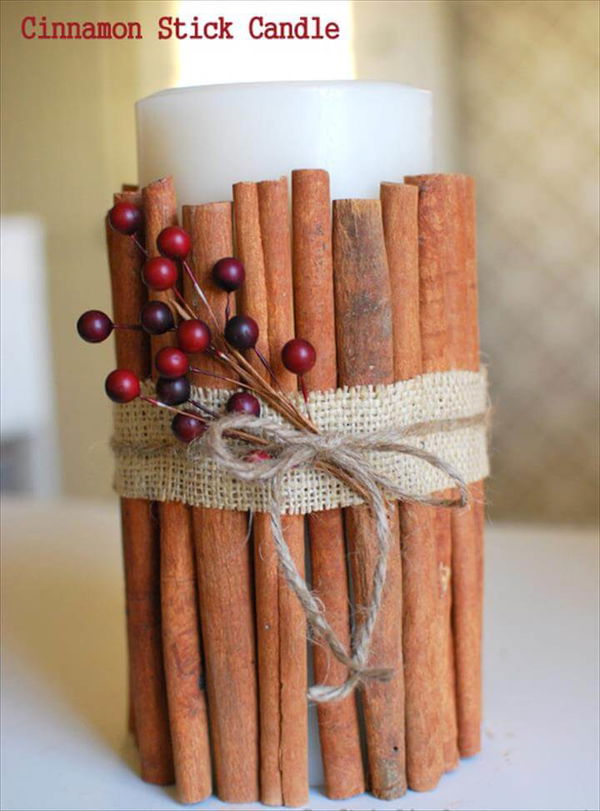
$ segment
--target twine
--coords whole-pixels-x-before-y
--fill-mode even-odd
[[[467,483],[455,468],[434,454],[404,441],[408,437],[422,436],[432,432],[457,430],[466,426],[485,424],[486,413],[467,418],[433,421],[356,436],[339,432],[313,433],[296,429],[269,418],[258,418],[245,415],[225,416],[211,423],[205,435],[190,446],[190,454],[207,456],[239,480],[268,486],[270,493],[270,515],[277,558],[286,583],[299,599],[309,624],[325,642],[337,660],[346,666],[349,675],[340,686],[313,685],[307,695],[311,700],[322,703],[341,699],[350,694],[360,683],[370,680],[386,681],[392,678],[394,669],[369,667],[367,663],[373,632],[381,603],[387,571],[390,536],[388,512],[390,499],[436,506],[464,506],[470,501]],[[284,478],[289,471],[301,465],[314,466],[318,463],[327,465],[331,473],[357,489],[372,511],[376,526],[377,556],[373,572],[370,601],[352,631],[349,654],[326,618],[322,607],[298,571],[284,537],[281,520]],[[419,458],[444,473],[458,489],[460,498],[452,500],[408,492],[369,464],[365,456],[367,452],[387,452]],[[226,433],[234,429],[249,431],[267,440],[265,448],[271,458],[253,461],[246,460],[247,448],[227,439]]]

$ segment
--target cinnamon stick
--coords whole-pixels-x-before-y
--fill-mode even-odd
[[[111,285],[113,317],[116,323],[136,323],[146,298],[144,289],[139,274],[143,261],[143,255],[131,239],[125,237],[112,228],[107,219],[106,224],[106,236]],[[150,363],[149,344],[148,337],[140,330],[116,330],[114,340],[117,367],[130,369],[142,380],[149,374]],[[131,663],[131,635],[127,628],[128,666],[128,728],[136,740],[133,699],[134,687]],[[122,192],[114,195],[113,203],[124,201],[141,206],[141,193],[132,193],[137,190],[123,187]],[[122,539],[123,545],[132,541],[125,538],[125,529],[122,525]],[[139,510],[145,509],[143,500],[139,500]],[[129,609],[127,592],[126,594],[126,613]],[[121,518],[123,515],[123,507],[121,503]]]
[[[157,521],[150,502],[140,499],[120,499],[126,593],[127,626],[130,678],[130,698],[136,738],[139,746],[142,778],[150,783],[165,784],[173,782],[173,769],[164,680],[160,628],[159,542]],[[107,237],[114,319],[116,323],[137,323],[145,298],[145,292],[139,274],[143,259],[140,251],[128,237],[118,233],[107,224]],[[133,370],[143,380],[150,370],[149,340],[141,331],[117,330],[115,335],[117,366]],[[141,204],[141,194],[125,192],[114,196],[115,203],[122,200]]]
[[[280,759],[281,739],[279,589],[279,575],[269,513],[254,513],[253,528],[258,675],[259,687],[260,739],[260,801],[268,805],[279,805],[283,804],[282,773]],[[246,280],[237,294],[241,312],[251,314],[261,327],[257,347],[268,362],[270,357],[268,341],[269,329],[268,296],[261,234],[257,183],[236,183],[233,188],[236,241],[236,254],[243,263],[246,271]],[[262,374],[268,375],[257,355],[253,353],[247,358]]]
[[[434,531],[434,511],[427,506],[407,503],[400,506],[403,576],[403,644],[405,687],[406,758],[408,785],[413,790],[428,790],[436,786],[443,770],[442,751],[439,738],[441,694],[439,674],[439,621],[436,535]],[[393,183],[382,183],[381,190],[383,221],[393,298],[394,370],[396,380],[407,380],[422,372],[419,293],[418,191],[414,187]]]
[[[454,267],[460,260],[458,254],[456,195],[449,175],[406,178],[407,183],[417,186],[419,191],[419,268],[420,278],[422,355],[424,372],[446,371],[451,368],[451,358],[448,341],[449,333],[449,317],[445,289],[445,278],[449,268]],[[438,590],[440,617],[437,668],[442,677],[441,719],[442,749],[445,770],[454,769],[458,761],[453,638],[451,619],[452,594],[451,585],[452,560],[451,519],[446,508],[436,508],[434,525],[438,558]],[[450,490],[441,495],[452,497],[457,495]]]
[[[211,763],[208,733],[208,720],[201,659],[192,527],[190,511],[177,502],[164,503],[161,515],[162,526],[169,530],[161,533],[161,592],[164,656],[174,761],[178,795],[182,803],[197,803],[211,794]]]
[[[454,512],[452,519],[453,619],[455,631],[454,649],[456,662],[458,730],[458,744],[461,757],[470,757],[480,751],[481,706],[481,643],[482,635],[484,488],[483,481],[470,486],[472,501],[471,508]],[[453,368],[479,371],[479,341],[475,225],[475,195],[473,178],[459,174],[455,178],[458,198],[458,218],[462,239],[461,264],[454,277],[446,276],[446,290],[449,318],[449,344],[452,354]]]
[[[256,801],[259,795],[258,776],[258,710],[252,578],[251,548],[247,541],[247,516],[242,512],[194,507],[192,511],[199,592],[199,601],[205,657],[210,727],[213,750],[217,794],[222,801],[239,803]],[[233,254],[231,203],[213,203],[199,206],[183,206],[183,225],[193,238],[190,265],[221,325],[225,306],[225,295],[215,287],[211,277],[212,268],[218,259]],[[194,296],[193,288],[186,282],[183,294],[206,319],[213,330],[213,325]],[[198,365],[205,370],[222,373],[222,367],[204,355]],[[227,382],[198,376],[196,382],[206,385],[228,388]]]
[[[283,802],[289,806],[304,805],[308,800],[308,738],[306,621],[300,603],[280,576],[278,582],[279,630],[280,724],[280,761]],[[291,247],[287,178],[274,181],[264,181],[258,184],[258,202],[267,294],[269,303],[268,340],[270,362],[276,378],[284,391],[296,391],[297,378],[285,369],[281,360],[281,350],[286,342],[294,336],[294,316]],[[303,516],[285,515],[282,521],[283,533],[297,568],[304,576],[304,536],[305,522]]]
[[[194,567],[189,508],[180,502],[161,502],[157,504],[160,527],[160,566],[163,654],[173,755],[178,792],[183,802],[196,802],[206,797],[211,789],[205,697],[201,688],[201,665]],[[177,222],[176,196],[172,178],[165,178],[144,188],[143,193],[147,250],[150,256],[157,256],[156,239],[162,229]],[[172,335],[167,334],[151,338],[152,349],[155,354],[161,347],[173,343]],[[152,293],[152,299],[166,299],[165,293]]]
[[[379,200],[336,200],[333,209],[333,237],[335,312],[339,383],[343,385],[386,384],[393,382],[394,373],[390,284]],[[402,583],[398,515],[395,508],[391,516],[391,539],[385,588],[372,642],[369,665],[395,668],[394,678],[386,683],[366,683],[362,695],[371,791],[376,797],[394,799],[405,794],[406,785],[402,710],[404,699],[401,640],[402,608]],[[370,599],[372,576],[376,555],[374,520],[367,505],[345,509],[345,518],[350,555],[355,604],[366,605]]]
[[[293,228],[294,304],[296,335],[309,341],[316,347],[318,358],[315,367],[304,376],[309,390],[333,390],[337,384],[337,373],[329,174],[322,170],[297,170],[292,173],[292,214]],[[334,509],[308,514],[313,591],[322,602],[327,617],[339,639],[349,648],[350,641],[349,587],[342,510]],[[356,698],[354,694],[340,701],[317,704],[319,731],[326,795],[332,799],[339,799],[362,793],[365,789]],[[332,656],[324,645],[316,644],[313,648],[314,679],[318,683],[341,684],[347,675],[344,667]]]

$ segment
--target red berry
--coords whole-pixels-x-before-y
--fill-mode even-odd
[[[237,259],[232,257],[226,257],[219,260],[214,266],[212,271],[214,280],[217,285],[227,292],[231,292],[237,289],[243,284],[245,277],[245,272],[243,264]]]
[[[142,278],[145,284],[151,289],[158,291],[162,291],[170,289],[176,284],[178,277],[178,269],[175,263],[170,259],[161,256],[152,258],[147,261],[142,270]]]
[[[157,248],[161,254],[172,259],[185,259],[191,248],[191,239],[188,233],[183,229],[176,226],[172,226],[166,228],[161,231],[157,239]]]
[[[105,389],[106,393],[110,399],[117,403],[127,403],[138,397],[140,393],[140,383],[136,375],[131,371],[127,369],[116,369],[109,374],[105,381]]]
[[[262,449],[256,449],[251,451],[244,457],[245,461],[251,462],[255,462],[267,460],[272,458],[271,454],[266,451]]]
[[[167,405],[178,405],[188,401],[190,394],[190,384],[186,377],[171,378],[159,377],[156,384],[156,391],[158,399],[163,403]]]
[[[181,322],[177,328],[177,339],[180,349],[188,353],[197,353],[206,351],[209,347],[211,342],[211,333],[210,329],[206,323],[198,319],[189,319]]]
[[[189,371],[189,363],[186,355],[180,349],[173,347],[163,347],[157,354],[155,358],[155,366],[160,375],[167,378],[176,378],[184,376]]]
[[[227,411],[234,413],[248,414],[256,417],[260,417],[260,404],[257,398],[249,392],[236,392],[228,399],[226,406]]]
[[[171,427],[174,434],[181,442],[189,443],[201,436],[207,429],[206,423],[200,419],[190,414],[179,413],[172,419]]]
[[[286,343],[282,350],[282,361],[285,367],[291,372],[297,375],[302,375],[310,371],[313,367],[316,361],[316,352],[311,343],[303,339],[292,339]]]
[[[140,208],[129,202],[123,201],[115,204],[109,212],[109,221],[114,229],[123,234],[131,235],[140,229],[142,222],[142,214]]]
[[[111,333],[113,329],[113,322],[104,312],[97,310],[91,310],[82,314],[78,320],[77,325],[77,330],[81,338],[90,343],[96,343],[104,341]]]
[[[148,333],[154,335],[162,334],[174,328],[174,320],[172,312],[168,305],[163,302],[156,301],[152,301],[145,304],[142,310],[140,319],[143,329]]]
[[[238,349],[248,349],[252,348],[256,345],[259,335],[259,329],[255,320],[248,316],[239,315],[233,317],[227,321],[224,333],[226,340],[234,347]]]

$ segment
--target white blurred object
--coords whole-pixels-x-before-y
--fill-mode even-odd
[[[1,371],[0,430],[2,450],[1,475],[1,490],[17,491],[38,496],[56,495],[60,488],[58,469],[54,398],[47,313],[45,274],[44,227],[37,218],[27,215],[2,216],[1,223],[1,337],[0,353]]]

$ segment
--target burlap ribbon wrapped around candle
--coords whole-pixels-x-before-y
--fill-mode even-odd
[[[310,414],[320,433],[365,437],[396,428],[400,436],[413,426],[429,425],[430,429],[403,437],[405,442],[426,451],[457,471],[464,482],[478,481],[488,475],[486,416],[488,409],[487,376],[482,372],[461,371],[424,374],[409,380],[385,386],[363,386],[311,393],[309,397]],[[242,481],[201,453],[201,444],[192,454],[172,436],[169,427],[172,415],[167,411],[138,400],[115,409],[113,445],[116,463],[114,486],[119,496],[163,501],[180,501],[190,505],[234,510],[270,512],[270,493],[263,483]],[[282,513],[303,514],[361,503],[360,496],[336,478],[309,465],[301,465],[287,473],[282,482],[281,505]],[[443,470],[411,455],[365,450],[365,466],[390,479],[401,489],[417,497],[445,489],[455,483]],[[231,392],[223,389],[193,389],[192,398],[220,413]],[[263,404],[261,415],[285,426],[284,418]],[[152,393],[151,384],[146,384],[145,393]]]
[[[122,497],[181,502],[214,508],[270,512],[276,554],[286,583],[298,597],[311,627],[323,638],[336,658],[347,667],[347,677],[340,686],[315,685],[309,689],[309,698],[321,702],[342,699],[362,681],[391,679],[393,669],[368,666],[368,655],[385,583],[390,539],[387,499],[463,506],[468,501],[468,483],[486,477],[488,470],[486,441],[487,387],[485,370],[431,373],[391,385],[353,387],[311,394],[307,406],[318,432],[300,431],[266,407],[259,418],[233,414],[211,421],[205,437],[185,449],[172,438],[168,429],[169,412],[140,401],[117,409],[113,445],[117,463],[115,488]],[[302,514],[356,504],[367,500],[375,518],[377,551],[370,599],[352,633],[350,650],[346,650],[295,564],[285,539],[281,519],[283,512]],[[229,430],[251,431],[267,442],[268,459],[259,461],[247,460],[247,444],[227,438]],[[217,414],[231,392],[211,389],[196,389],[190,398]],[[458,496],[449,500],[434,494],[451,486],[458,487]],[[335,475],[321,469],[325,463]]]

